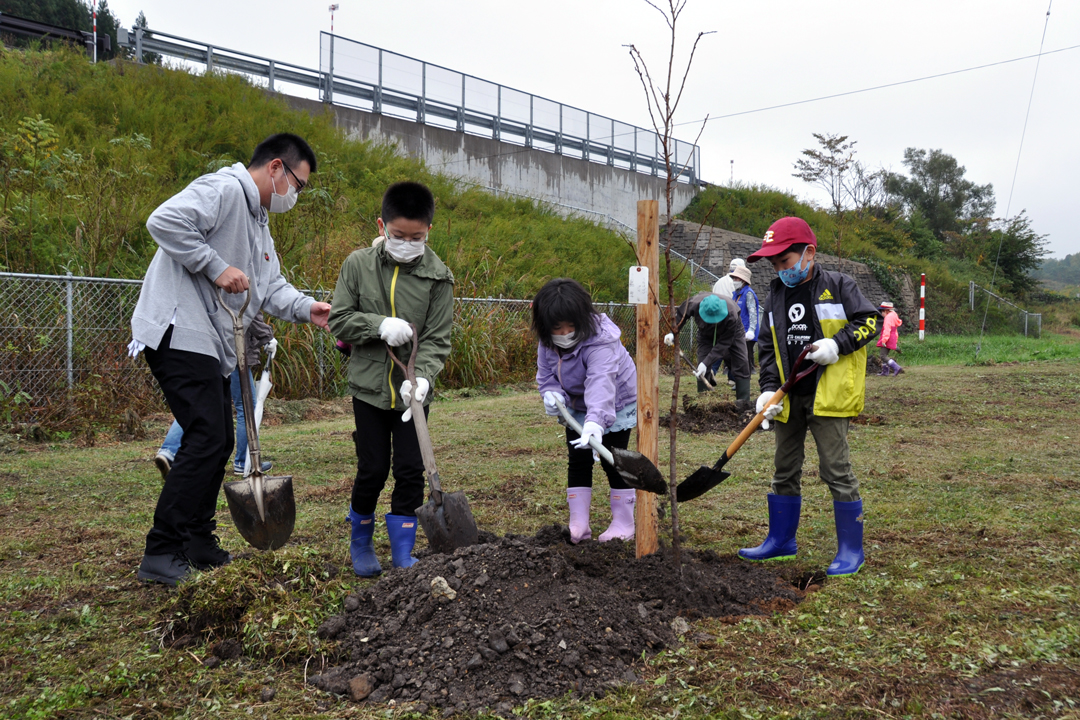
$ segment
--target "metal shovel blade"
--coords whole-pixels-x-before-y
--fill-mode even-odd
[[[478,543],[478,530],[465,494],[461,490],[451,493],[441,493],[441,504],[436,503],[434,496],[415,511],[432,551],[443,554],[451,554],[458,548],[471,546]]]
[[[232,519],[239,532],[248,543],[259,550],[273,550],[284,546],[293,532],[296,514],[292,476],[265,476],[253,474],[246,479],[223,483],[223,487]],[[261,479],[261,489],[257,486]]]
[[[624,449],[614,448],[610,450],[614,461],[613,465],[623,479],[631,488],[638,489],[662,495],[668,492],[667,484],[659,470],[650,460],[640,453]]]
[[[732,474],[713,467],[702,466],[685,480],[676,486],[676,502],[682,502],[692,500],[706,493],[727,479]]]

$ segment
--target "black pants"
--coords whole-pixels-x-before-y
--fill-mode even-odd
[[[358,463],[352,494],[352,508],[357,514],[369,515],[375,512],[379,496],[392,469],[394,480],[394,487],[391,497],[391,514],[415,517],[415,511],[424,501],[424,466],[413,421],[401,422],[403,410],[382,410],[353,397],[354,418],[356,427],[355,442]],[[425,417],[429,416],[429,407],[424,407]]]
[[[580,435],[567,426],[566,433],[568,456],[568,487],[592,487],[593,452],[592,448],[578,449],[570,445],[570,442],[578,440]],[[615,448],[627,449],[632,428],[620,431],[605,433],[602,438],[602,445],[610,449]],[[607,476],[611,489],[619,490],[630,488],[611,464],[601,459],[601,466]]]
[[[756,344],[756,340],[746,340],[746,347],[749,365],[752,371],[755,367],[754,354],[754,349]]]
[[[184,431],[183,439],[165,481],[155,510],[153,526],[147,536],[145,550],[146,555],[159,555],[182,551],[185,542],[192,536],[207,536],[216,529],[215,512],[226,465],[233,448],[233,417],[229,378],[221,375],[219,359],[211,356],[169,348],[172,331],[171,326],[162,339],[157,350],[145,349],[146,360],[166,399],[172,413]]]

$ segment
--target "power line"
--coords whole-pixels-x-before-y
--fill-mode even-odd
[[[951,71],[849,91],[743,111],[720,115],[710,115],[708,119],[717,120],[800,105],[879,90],[953,75],[960,74],[1035,58],[1080,48],[1080,44],[1050,51],[1035,54],[987,64]],[[703,119],[680,122],[676,126],[701,123]]]
[[[1040,50],[1034,74],[1016,161],[1008,199],[1005,217],[1005,224],[1000,236],[990,288],[992,294],[997,271],[999,267],[1000,253],[1010,217],[1012,199],[1019,168],[1020,161],[1034,94],[1042,52],[1052,5],[1052,0],[1050,0],[1044,23],[1044,28],[1040,44]],[[990,299],[990,294],[988,294],[984,311],[979,341],[976,348],[975,359],[977,361],[981,348],[982,340],[984,335]]]
[[[1074,50],[1080,48],[1079,44],[1044,52],[1040,49],[1039,53],[991,63],[890,83],[849,91],[743,111],[707,117],[710,121],[723,119],[790,107],[880,90],[974,71],[999,66],[1036,58],[1040,60],[1042,56]],[[498,153],[473,159],[480,160],[502,157],[528,152],[536,148],[523,147],[519,150]],[[427,165],[432,168],[461,163],[466,161],[454,160]],[[675,123],[673,127],[703,123],[705,118]],[[628,135],[632,133],[618,133],[611,136],[613,138]]]

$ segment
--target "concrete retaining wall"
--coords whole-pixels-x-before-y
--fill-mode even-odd
[[[394,144],[401,154],[420,159],[433,171],[460,179],[464,182],[539,199],[552,204],[555,210],[570,214],[573,208],[611,218],[636,230],[636,202],[642,199],[657,199],[664,213],[664,180],[644,174],[442,128],[340,106],[332,106],[337,126],[349,136]],[[673,197],[673,212],[681,212],[697,192],[697,187],[679,183]],[[314,114],[324,112],[327,106],[317,101],[286,97],[291,106]]]

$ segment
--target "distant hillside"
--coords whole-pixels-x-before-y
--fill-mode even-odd
[[[235,162],[247,162],[256,143],[274,132],[293,131],[309,139],[319,158],[319,170],[294,211],[271,218],[271,227],[284,266],[295,281],[310,286],[332,287],[344,256],[375,238],[381,195],[387,184],[408,178],[430,184],[439,204],[430,243],[455,272],[458,296],[530,297],[550,277],[571,276],[590,287],[597,301],[626,301],[628,268],[636,259],[624,238],[585,219],[565,219],[526,200],[501,199],[474,189],[463,189],[451,179],[431,172],[418,162],[396,156],[386,147],[348,140],[333,126],[330,114],[314,118],[237,76],[218,74],[207,76],[120,61],[91,65],[77,50],[7,51],[0,55],[0,266],[13,271],[140,278],[156,247],[143,226],[150,211],[197,176]]]

